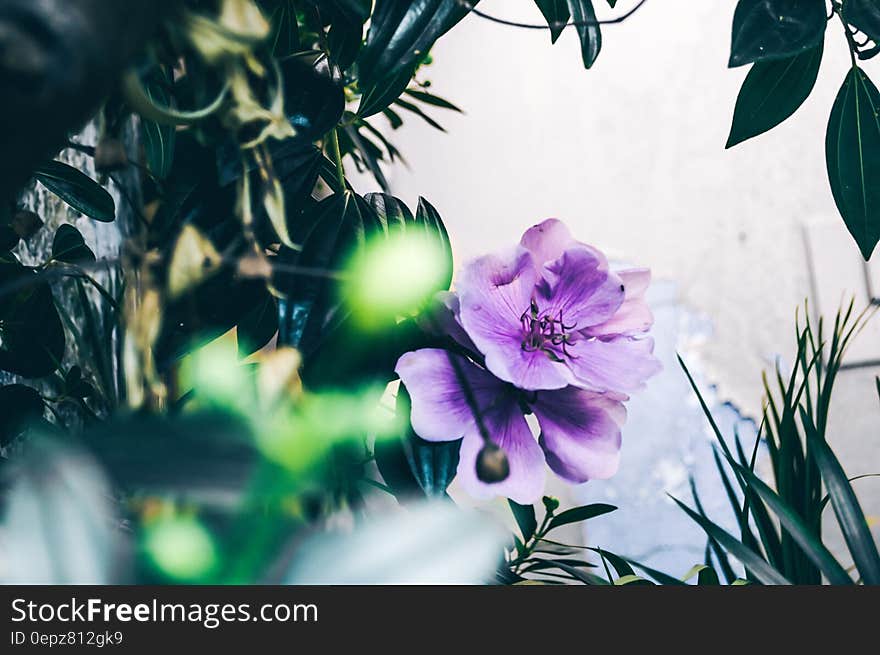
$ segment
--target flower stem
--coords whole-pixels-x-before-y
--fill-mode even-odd
[[[336,165],[337,178],[342,189],[345,190],[346,185],[345,180],[345,176],[337,130],[337,128],[335,128],[329,132],[329,144],[332,157]]]

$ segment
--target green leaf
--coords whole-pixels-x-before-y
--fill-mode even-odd
[[[763,499],[778,518],[783,527],[799,545],[803,551],[824,574],[832,584],[852,584],[852,580],[843,568],[821,542],[821,538],[806,527],[800,517],[786,504],[784,500],[747,468],[732,463],[746,480],[752,489]]]
[[[115,217],[115,204],[113,198],[102,186],[80,171],[66,164],[56,161],[50,161],[37,168],[34,174],[38,181],[69,205],[81,213],[101,222],[112,222]]]
[[[57,229],[54,236],[52,248],[52,259],[63,262],[73,264],[77,264],[85,262],[95,262],[96,258],[93,252],[86,244],[80,232],[73,225],[67,224],[62,224]]]
[[[575,579],[587,585],[593,585],[602,586],[611,584],[608,581],[599,576],[588,571],[583,571],[578,568],[557,560],[556,564],[559,569],[567,573]]]
[[[426,104],[429,104],[438,107],[461,113],[463,113],[461,109],[452,103],[440,97],[427,92],[414,89],[407,89],[404,93]]]
[[[715,523],[694,511],[678,500],[673,498],[677,505],[696,522],[700,525],[707,534],[735,557],[764,584],[783,585],[792,584],[785,577],[770,565],[761,557]]]
[[[843,15],[847,23],[855,27],[866,35],[876,43],[880,40],[880,5],[874,0],[846,0],[843,4]]]
[[[508,503],[522,534],[524,541],[527,541],[534,535],[537,525],[534,507],[530,505],[521,505],[512,500],[508,500]]]
[[[417,2],[403,3],[396,0],[376,0],[365,45],[358,58],[359,84],[363,95],[358,113],[363,118],[383,110],[406,89],[417,68],[437,40],[466,15],[479,0],[472,0],[467,4],[442,0],[421,0]]]
[[[843,535],[864,583],[873,585],[880,584],[880,555],[856,495],[839,462],[826,442],[812,429],[808,428],[806,432],[809,451],[817,464],[831,500],[832,505]]]
[[[821,45],[789,58],[755,63],[746,78],[738,95],[731,129],[726,146],[728,148],[771,129],[792,115],[806,99],[814,87],[822,57],[823,46]]]
[[[147,167],[157,178],[162,179],[167,177],[172,168],[177,131],[175,127],[170,125],[161,125],[144,117],[141,122],[144,149]],[[162,106],[171,106],[171,99],[166,89],[172,82],[162,70],[148,81],[144,88],[148,97],[154,102]]]
[[[597,503],[573,508],[561,513],[552,518],[549,524],[548,531],[555,529],[564,525],[580,522],[590,519],[615,511],[617,507],[612,505],[600,503]]]
[[[555,43],[558,38],[564,29],[571,15],[568,5],[568,0],[535,0],[538,7],[544,16],[550,28],[551,38],[551,43]]]
[[[599,24],[594,24],[597,20],[592,0],[568,0],[568,4],[572,21],[577,24],[575,28],[578,33],[581,44],[582,57],[585,68],[590,69],[595,62],[601,49],[602,39]]]
[[[437,290],[447,290],[451,284],[453,273],[453,255],[448,233],[438,211],[424,197],[419,197],[417,210],[415,216],[416,222],[422,225],[424,229],[438,241],[438,247],[442,249],[446,265],[443,277],[437,284]]]
[[[42,416],[44,405],[41,395],[33,388],[19,384],[0,386],[0,446],[6,446],[14,440],[21,432],[25,430],[30,422]]]
[[[734,14],[729,67],[735,67],[754,62],[789,57],[817,46],[823,40],[827,19],[824,0],[739,0]]]
[[[25,377],[34,378],[49,375],[57,369],[64,356],[65,348],[65,334],[49,285],[32,269],[26,268],[16,263],[0,263],[0,288],[15,289],[15,293],[8,292],[0,306],[0,369]]]
[[[869,259],[880,237],[880,120],[877,115],[880,110],[880,96],[877,89],[864,72],[856,66],[849,71],[832,107],[826,135],[826,164],[832,192],[837,207],[849,231],[854,238],[865,260]]]

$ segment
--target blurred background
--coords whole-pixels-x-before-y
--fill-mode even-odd
[[[552,48],[548,31],[508,28],[471,15],[437,44],[425,74],[435,92],[463,108],[464,115],[444,112],[438,117],[448,135],[412,119],[391,136],[410,165],[388,168],[393,193],[411,204],[419,194],[431,199],[446,220],[459,268],[468,258],[511,244],[529,226],[550,216],[565,220],[578,238],[602,248],[617,262],[649,266],[655,275],[651,298],[656,318],[657,353],[666,367],[630,404],[620,473],[612,480],[556,490],[565,501],[605,500],[624,510],[590,523],[589,541],[672,571],[684,571],[701,556],[705,543],[702,533],[662,492],[689,498],[688,474],[694,474],[708,513],[720,521],[730,512],[711,459],[709,429],[674,355],[681,352],[731,437],[735,425],[749,444],[762,406],[761,372],[779,364],[786,373],[796,346],[795,312],[808,298],[810,314],[832,318],[842,300],[855,295],[858,308],[880,293],[880,262],[877,255],[865,266],[836,211],[825,171],[824,140],[829,111],[850,62],[837,26],[831,24],[817,87],[796,114],[772,131],[728,150],[724,150],[737,93],[749,67],[727,69],[734,1],[650,0],[622,24],[603,26],[602,54],[592,70],[583,70],[576,33],[567,29]],[[856,341],[837,386],[829,439],[850,476],[880,471],[880,416],[874,378],[880,371],[880,321],[875,319]],[[532,1],[482,0],[479,9],[495,16],[538,25],[544,20]],[[856,486],[869,517],[880,517],[880,478],[861,480]],[[364,175],[354,185],[364,192],[376,184]],[[615,16],[637,4],[620,0]],[[612,15],[604,3],[595,3],[601,18]],[[648,550],[659,541],[666,547]]]

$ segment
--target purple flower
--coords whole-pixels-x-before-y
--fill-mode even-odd
[[[609,393],[601,394],[572,387],[556,390],[525,392],[502,381],[467,358],[444,350],[430,348],[404,354],[398,361],[396,369],[411,398],[411,423],[416,433],[427,441],[449,441],[463,437],[457,474],[458,483],[470,494],[479,497],[502,495],[524,504],[535,502],[542,495],[545,481],[545,462],[562,478],[575,483],[611,477],[618,467],[622,425],[625,419],[624,396]],[[472,392],[486,429],[494,443],[505,451],[510,471],[507,479],[497,483],[485,483],[477,478],[476,461],[484,441],[451,361],[457,362]],[[533,412],[540,427],[540,438],[536,441],[524,416]]]
[[[526,390],[559,389],[571,385],[590,390],[629,392],[641,388],[645,380],[659,370],[659,364],[652,354],[653,339],[635,337],[650,327],[652,318],[643,297],[650,275],[645,268],[612,273],[604,256],[596,249],[573,240],[564,224],[551,218],[528,230],[516,250],[504,256],[492,255],[480,258],[466,268],[457,284],[460,301],[459,321],[464,330],[485,358],[486,368],[500,378]]]
[[[643,296],[651,277],[646,268],[612,272],[605,257],[597,249],[574,240],[561,222],[552,218],[529,229],[512,253],[482,257],[467,267],[458,281],[457,292],[438,295],[438,306],[427,319],[431,328],[456,342],[456,353],[433,348],[407,353],[398,360],[396,371],[412,399],[411,422],[416,434],[429,441],[447,441],[463,438],[457,480],[469,493],[478,496],[503,495],[523,504],[536,501],[544,491],[545,463],[561,478],[576,483],[611,477],[618,468],[626,392],[637,389],[660,368],[652,354],[653,341],[644,335],[654,321]],[[510,473],[502,482],[488,483],[477,478],[477,460],[488,439],[505,451]],[[536,441],[525,417],[533,413],[541,433]]]

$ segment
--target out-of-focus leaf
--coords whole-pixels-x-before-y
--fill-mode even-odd
[[[237,329],[239,352],[243,355],[250,354],[260,349],[268,343],[278,331],[278,308],[276,299],[267,293],[263,299],[238,322]]]
[[[44,405],[41,395],[33,388],[19,384],[0,386],[0,446],[6,446],[27,428],[32,421],[41,417],[44,409]]]
[[[491,579],[499,562],[499,555],[508,538],[504,530],[483,514],[464,510],[448,502],[435,501],[363,522],[351,533],[321,535],[302,544],[294,558],[292,567],[283,582],[289,584],[479,584]]]
[[[55,371],[64,357],[65,345],[65,333],[53,299],[52,292],[46,281],[39,278],[39,274],[16,263],[0,263],[0,288],[3,292],[0,310],[0,369],[29,378],[45,376]]]
[[[66,164],[56,161],[50,161],[37,168],[34,174],[37,180],[66,203],[81,213],[101,222],[112,222],[115,217],[115,204],[113,198],[102,186],[80,171]]]
[[[172,167],[177,133],[176,128],[170,125],[157,123],[143,117],[141,124],[145,157],[148,169],[158,178],[163,179],[167,177]],[[171,106],[171,99],[165,86],[172,82],[163,71],[147,82],[144,88],[149,98],[161,106]]]
[[[822,42],[817,46],[788,58],[755,63],[746,78],[738,95],[732,124],[726,147],[728,148],[771,129],[791,116],[807,98],[814,87],[822,57],[823,47]]]
[[[174,247],[168,273],[168,290],[171,297],[176,298],[182,295],[198,284],[205,278],[215,273],[222,263],[222,257],[212,243],[195,227],[191,225],[185,225],[180,234]]]
[[[5,224],[0,224],[0,252],[3,252],[11,250],[17,246],[20,240],[20,238],[10,226]]]
[[[580,522],[606,514],[614,511],[618,508],[610,504],[596,503],[570,509],[560,513],[551,519],[548,530],[552,530],[568,524]]]
[[[822,41],[827,21],[824,2],[820,0],[739,0],[734,14],[731,51],[729,66],[734,67],[758,61],[789,57],[815,47]]]
[[[864,72],[857,66],[849,71],[833,105],[826,133],[826,164],[833,197],[848,230],[855,240],[865,260],[869,259],[880,237],[880,116],[880,93]]]
[[[595,62],[601,49],[602,42],[600,26],[596,24],[597,19],[593,5],[591,0],[567,0],[572,20],[580,39],[582,57],[585,68],[590,69]]]
[[[102,471],[86,456],[58,443],[34,438],[12,472],[12,486],[7,496],[5,513],[0,528],[4,567],[0,565],[0,580],[5,584],[109,584],[121,581],[114,578],[120,552],[118,535],[110,499],[110,490]]]
[[[55,260],[72,264],[92,262],[96,261],[94,253],[86,244],[80,232],[73,226],[69,224],[62,224],[57,228],[54,238],[52,248],[52,258]]]

